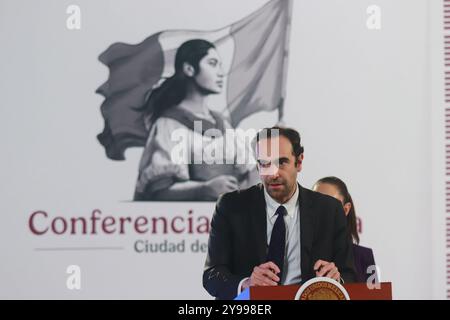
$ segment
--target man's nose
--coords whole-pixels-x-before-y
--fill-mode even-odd
[[[279,177],[279,169],[276,165],[272,164],[269,168],[268,174],[271,178],[275,179]]]
[[[272,177],[274,180],[279,178],[279,171],[277,168],[275,172],[272,176]]]

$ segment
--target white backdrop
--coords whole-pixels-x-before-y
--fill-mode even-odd
[[[29,215],[36,210],[44,210],[52,217],[89,217],[93,209],[101,209],[104,216],[187,217],[190,209],[195,217],[212,215],[214,203],[132,203],[132,198],[142,149],[129,149],[124,162],[114,162],[106,158],[103,147],[95,139],[104,126],[99,107],[104,98],[94,92],[107,79],[108,71],[96,58],[113,42],[138,43],[153,33],[168,29],[187,29],[214,30],[233,23],[259,8],[266,0],[229,1],[209,0],[121,1],[117,0],[39,1],[0,0],[0,71],[2,155],[0,159],[0,298],[107,298],[200,299],[209,297],[202,287],[201,278],[205,253],[137,253],[132,249],[136,240],[163,241],[207,242],[206,234],[140,234],[130,231],[123,235],[33,235],[28,226]],[[376,262],[380,266],[382,281],[392,281],[395,299],[443,298],[440,290],[433,290],[430,271],[432,267],[431,200],[431,126],[429,84],[429,8],[426,0],[339,0],[294,0],[285,123],[300,130],[306,150],[304,168],[298,180],[308,188],[318,179],[333,174],[346,181],[355,200],[357,213],[363,220],[362,245],[373,248]],[[382,11],[382,29],[376,31],[368,29],[366,7],[376,3]],[[66,286],[68,265],[80,265],[82,277],[82,290],[69,290]],[[81,30],[66,29],[66,8],[74,3],[81,8]],[[258,114],[244,123],[244,127],[259,127],[273,124],[277,114]],[[112,247],[107,250],[42,251],[38,248]]]

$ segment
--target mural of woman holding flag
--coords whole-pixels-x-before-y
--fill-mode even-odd
[[[152,35],[137,45],[114,43],[100,55],[99,60],[110,69],[109,79],[96,91],[106,97],[100,108],[105,121],[104,131],[98,135],[98,139],[105,149],[107,157],[113,160],[125,160],[125,150],[130,147],[145,147],[140,163],[134,197],[135,201],[215,201],[219,194],[254,184],[257,180],[253,164],[233,161],[228,154],[218,157],[223,163],[210,161],[196,162],[196,156],[205,152],[192,141],[201,140],[206,148],[222,144],[225,151],[230,149],[227,143],[235,143],[235,156],[251,153],[248,141],[225,141],[223,136],[226,129],[238,129],[242,120],[261,111],[279,111],[279,120],[282,121],[286,82],[292,0],[270,0],[263,7],[240,20],[223,28],[211,31],[173,30],[163,31]],[[172,150],[181,143],[172,137],[181,132],[187,137],[185,143],[190,153],[184,156],[184,161],[173,161]],[[208,106],[208,98],[213,96],[223,97],[223,104]],[[195,131],[195,124],[201,122],[201,133]],[[208,136],[207,129],[215,129],[214,137]],[[272,124],[259,124],[254,129]]]
[[[257,179],[254,164],[236,164],[234,159],[224,159],[215,163],[217,159],[204,159],[205,146],[216,144],[222,149],[226,145],[225,130],[232,129],[231,124],[220,114],[209,109],[207,101],[208,95],[221,93],[224,83],[224,74],[220,57],[214,45],[206,40],[196,39],[185,42],[177,51],[175,61],[175,74],[163,82],[160,87],[154,89],[145,105],[145,118],[150,134],[141,160],[135,196],[135,200],[172,201],[215,201],[220,194],[252,185]],[[187,144],[184,149],[192,152],[186,158],[176,162],[171,156],[173,151],[179,144],[171,135],[175,132],[181,134]],[[250,147],[245,150],[245,143],[237,143],[238,149],[235,153],[251,153]],[[203,133],[209,129],[217,129],[218,137],[210,137]],[[195,122],[201,123],[202,132],[195,132]],[[194,163],[195,159],[207,160],[208,162]],[[193,143],[196,139],[201,143]]]

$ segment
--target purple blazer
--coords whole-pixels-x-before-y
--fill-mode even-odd
[[[372,265],[375,265],[374,255],[372,249],[364,247],[359,245],[353,244],[353,248],[354,260],[356,276],[356,282],[361,282],[366,283],[369,276],[374,273],[367,273],[367,268]]]

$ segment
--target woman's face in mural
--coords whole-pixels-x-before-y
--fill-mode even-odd
[[[199,88],[211,94],[218,94],[222,92],[224,84],[224,74],[222,66],[222,61],[216,49],[210,48],[207,55],[200,60],[198,73],[194,77],[194,79]]]

